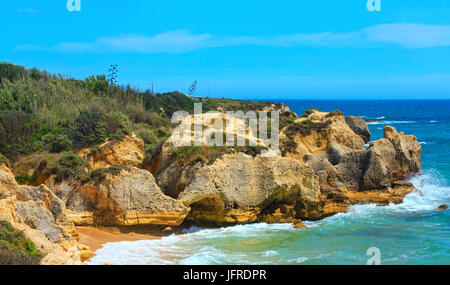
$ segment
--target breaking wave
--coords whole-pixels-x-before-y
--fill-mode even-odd
[[[412,124],[417,122],[415,121],[379,121],[375,122],[367,122],[368,125],[387,125],[404,124]]]
[[[437,212],[433,210],[441,204],[450,202],[450,186],[444,184],[438,172],[430,171],[409,180],[421,191],[416,191],[408,195],[401,204],[381,207],[374,205],[354,205],[345,213],[341,213],[319,221],[304,221],[309,229],[295,230],[291,224],[268,224],[262,223],[213,229],[194,227],[184,230],[183,234],[167,236],[157,240],[106,243],[87,264],[176,264],[193,265],[218,264],[365,264],[365,250],[371,246],[380,246],[385,238],[391,238],[389,252],[383,252],[386,263],[399,264],[444,262],[449,259],[423,260],[427,255],[448,258],[443,252],[448,252],[448,246],[436,247],[433,243],[427,244],[426,240],[432,227],[442,225],[437,222],[422,222],[423,219],[434,219]],[[415,248],[419,242],[423,242],[420,248]],[[415,234],[420,241],[416,240]]]

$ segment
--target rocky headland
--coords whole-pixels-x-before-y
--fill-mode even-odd
[[[146,153],[144,140],[131,134],[117,140],[110,140],[94,148],[80,149],[75,157],[64,157],[58,159],[76,166],[74,170],[62,174],[45,160],[21,165],[18,161],[12,169],[26,170],[33,178],[25,185],[19,185],[5,161],[0,168],[0,219],[10,222],[14,227],[23,231],[45,255],[41,264],[81,264],[93,253],[80,242],[75,226],[134,228],[157,227],[161,230],[167,227],[180,227],[194,225],[213,227],[257,222],[276,223],[291,223],[298,228],[304,227],[301,221],[320,219],[347,210],[351,205],[360,204],[386,205],[401,202],[406,195],[416,190],[406,179],[421,172],[421,147],[414,136],[398,133],[393,127],[385,126],[383,139],[370,141],[371,135],[365,120],[355,117],[345,117],[340,111],[326,112],[312,109],[297,117],[286,105],[268,105],[265,110],[280,109],[280,154],[276,156],[261,156],[260,151],[267,148],[263,143],[250,147],[173,147],[169,138]],[[211,120],[211,114],[204,114],[206,122]],[[227,111],[222,106],[219,111]]]

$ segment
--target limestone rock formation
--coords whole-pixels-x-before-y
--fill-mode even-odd
[[[354,133],[358,135],[367,143],[369,142],[371,137],[371,133],[365,120],[359,117],[349,116],[345,116],[345,120]]]
[[[85,246],[80,245],[76,240],[77,234],[73,224],[66,216],[63,202],[57,197],[44,185],[36,187],[26,186],[21,186],[17,184],[11,171],[4,164],[0,168],[0,220],[5,220],[9,222],[16,228],[24,231],[25,235],[33,241],[37,247],[46,254],[42,261],[43,264],[82,264],[82,255],[86,258],[86,253],[90,250]]]
[[[180,202],[163,194],[153,178],[152,174],[147,171],[133,167],[124,167],[117,172],[119,173],[110,172],[101,180],[93,180],[79,186],[76,190],[73,196],[68,202],[68,208],[71,210],[70,217],[76,224],[83,225],[130,226],[135,225],[180,225],[188,213],[189,209]]]
[[[259,154],[263,154],[268,156],[272,153],[266,148],[266,141],[258,138],[256,128],[253,132],[248,129],[248,124],[244,119],[218,112],[209,112],[198,116],[189,116],[183,119],[180,124],[173,132],[172,136],[163,144],[156,149],[154,156],[153,154],[145,160],[143,167],[154,175],[157,183],[166,195],[175,198],[191,183],[196,172],[200,170],[204,163],[213,163],[218,158],[225,154],[243,151],[247,147],[221,147],[209,146],[212,140],[219,138],[218,133],[222,133],[219,140],[223,142],[230,137],[235,138],[235,142],[243,141],[246,146],[251,145],[254,150],[254,155]],[[192,128],[194,123],[201,124],[201,128],[205,134],[200,138],[202,146],[198,147],[193,146],[193,137]],[[186,159],[189,155],[193,156],[191,160]],[[281,106],[272,106],[274,108]],[[197,152],[192,155],[191,152]]]
[[[283,112],[290,112],[290,107],[283,103],[275,103],[277,104],[272,104],[263,108],[262,111],[269,112],[274,111],[278,111],[282,113]]]
[[[364,141],[357,133],[362,133],[363,125],[358,128],[356,132],[349,126],[348,121],[354,126],[358,120],[351,117],[346,118],[338,112],[327,113],[316,110],[312,110],[292,124],[282,130],[284,136],[291,138],[297,147],[289,149],[285,156],[296,158],[312,166],[319,177],[322,191],[341,187],[345,187],[350,190],[370,190],[390,187],[393,181],[408,178],[411,174],[420,173],[421,169],[420,163],[421,147],[414,136],[408,136],[398,132],[392,127],[385,127],[385,138],[372,142],[366,151]]]
[[[343,154],[353,151],[364,150],[365,141],[349,127],[342,112],[337,111],[329,113],[316,110],[311,110],[297,119],[292,120],[282,129],[280,134],[282,151],[285,156],[295,158],[303,162],[307,162],[314,158],[317,160],[328,159],[334,166],[338,163]]]
[[[162,145],[158,157],[153,159],[152,169],[157,181],[164,193],[180,200],[192,208],[186,220],[194,223],[215,224],[246,223],[254,221],[295,223],[300,219],[318,219],[331,214],[346,210],[351,204],[364,203],[387,204],[391,202],[399,203],[409,193],[415,189],[412,185],[398,181],[420,172],[420,147],[415,137],[397,133],[395,129],[386,126],[384,139],[374,142],[366,150],[365,143],[370,137],[367,124],[360,118],[345,117],[339,110],[329,113],[316,110],[311,110],[299,118],[294,113],[288,116],[290,121],[285,124],[281,133],[283,153],[286,157],[252,157],[241,154],[222,154],[212,161],[186,164],[173,158],[175,151],[169,151],[173,146],[170,141]],[[290,196],[283,192],[286,200],[281,201],[272,199],[271,194],[261,195],[267,191],[277,193],[287,176],[295,181],[286,182],[289,193],[299,193],[289,187],[295,184],[304,186],[301,192],[305,193],[306,189],[317,192],[316,198],[312,200],[303,196]],[[308,177],[308,183],[300,184],[297,179]]]
[[[352,117],[345,117],[338,111],[328,113],[315,110],[310,110],[286,126],[282,131],[284,152],[287,157],[292,157],[312,166],[319,179],[322,204],[322,216],[346,210],[348,206],[357,203],[375,203],[380,204],[392,202],[400,203],[405,195],[415,190],[412,184],[403,184],[397,181],[404,179],[421,172],[420,158],[421,154],[421,148],[415,137],[399,133],[392,127],[387,126],[384,130],[384,138],[372,142],[366,150],[363,143],[371,137],[366,124],[360,119]]]
[[[342,212],[346,212],[351,205],[360,204],[375,204],[379,206],[386,206],[392,203],[397,204],[401,204],[405,196],[406,196],[414,191],[419,191],[410,183],[402,181],[397,181],[392,184],[392,187],[387,187],[383,189],[364,191],[357,191],[347,190],[345,187],[332,189],[322,190],[321,195],[322,205],[320,214],[316,218],[320,219],[329,216]]]
[[[260,155],[260,150],[265,149],[265,143],[252,132],[239,133],[220,124],[223,114],[216,112],[202,115],[202,130],[212,135],[217,130],[224,130],[224,138],[228,134],[255,143],[257,147],[247,155],[248,149],[241,147],[176,147],[172,138],[162,144],[143,162],[144,148],[142,141],[128,136],[122,141],[108,142],[93,150],[84,150],[80,154],[90,165],[93,171],[86,170],[87,177],[48,183],[51,190],[45,186],[18,186],[13,176],[5,171],[0,171],[0,201],[8,210],[0,209],[1,216],[40,231],[51,244],[59,244],[76,236],[72,222],[77,225],[114,226],[154,225],[177,226],[184,222],[199,225],[224,225],[257,222],[278,223],[292,223],[298,228],[303,228],[302,219],[319,219],[346,210],[350,205],[370,203],[386,205],[392,202],[400,203],[405,196],[415,190],[412,184],[401,180],[421,171],[420,159],[421,149],[415,137],[399,133],[393,127],[385,127],[383,139],[372,142],[366,150],[365,144],[371,139],[367,124],[361,118],[345,117],[340,111],[328,112],[309,110],[300,117],[284,108],[285,114],[281,119],[281,155]],[[190,116],[181,122],[180,129],[190,130],[195,117]],[[179,136],[179,140],[190,140],[193,134],[188,131]],[[226,118],[237,124],[246,124],[236,117]],[[208,140],[207,136],[201,139],[205,145]]]
[[[384,130],[384,138],[372,143],[368,148],[367,167],[361,181],[361,188],[366,190],[375,189],[391,186],[393,181],[408,178],[411,174],[420,173],[421,169],[421,161],[420,163],[421,149],[420,145],[417,141],[416,137],[404,135],[403,133],[398,133],[393,127],[387,126]]]
[[[109,141],[101,145],[95,149],[88,149],[82,150],[79,154],[82,158],[89,162],[91,168],[93,169],[104,168],[110,165],[132,166],[136,167],[140,167],[143,161],[145,155],[144,142],[140,138],[134,137],[126,136],[121,141]]]
[[[179,199],[187,206],[191,206],[191,211],[187,219],[202,224],[222,224],[247,223],[256,221],[259,215],[269,213],[282,205],[292,205],[294,209],[293,218],[307,218],[309,214],[315,211],[318,206],[320,193],[318,179],[314,174],[313,169],[293,159],[278,157],[253,157],[243,154],[236,154],[232,155],[225,155],[210,165],[204,167],[197,172],[193,181],[180,195]]]

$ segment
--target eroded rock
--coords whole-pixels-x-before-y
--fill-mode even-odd
[[[69,215],[76,224],[83,225],[129,226],[136,225],[177,225],[181,224],[188,213],[189,209],[180,202],[163,194],[153,178],[152,174],[147,171],[133,167],[125,167],[118,173],[107,173],[107,176],[101,181],[90,181],[78,187],[75,194],[76,198],[70,201],[68,206],[71,211]]]
[[[132,166],[136,167],[140,167],[143,161],[145,155],[144,142],[139,138],[135,137],[125,136],[121,141],[109,141],[101,145],[97,148],[85,149],[78,154],[89,163],[92,169],[104,168],[110,165]]]
[[[358,135],[363,139],[365,143],[369,142],[371,137],[371,133],[365,120],[359,117],[349,116],[345,116],[345,120],[354,133]]]
[[[42,185],[37,187],[25,186],[21,186],[17,184],[12,173],[6,166],[2,165],[0,168],[0,220],[4,220],[9,222],[16,228],[23,231],[26,236],[31,239],[38,249],[47,254],[40,263],[45,264],[82,264],[81,254],[82,255],[81,247],[83,249],[84,257],[87,257],[88,248],[79,244],[76,239],[78,237],[73,224],[66,216],[63,202],[50,191],[46,186]]]
[[[212,224],[222,224],[247,223],[256,221],[261,214],[270,213],[275,205],[292,205],[295,209],[294,218],[305,218],[315,211],[319,205],[319,197],[320,193],[318,179],[312,168],[292,159],[279,157],[253,157],[243,154],[236,154],[232,155],[225,155],[210,165],[204,167],[197,172],[193,181],[180,195],[179,199],[187,206],[191,206],[191,212],[187,219],[197,223]]]

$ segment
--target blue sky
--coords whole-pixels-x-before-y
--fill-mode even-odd
[[[69,75],[81,80],[91,74],[105,74],[110,64],[119,64],[119,82],[143,89],[154,85],[155,91],[161,92],[175,90],[186,92],[192,81],[199,80],[198,96],[273,99],[383,99],[450,98],[450,0],[381,0],[382,12],[369,12],[366,7],[367,0],[346,0],[240,1],[230,0],[176,1],[172,0],[158,1],[81,0],[81,12],[69,12],[66,8],[66,0],[19,0],[0,3],[0,22],[3,34],[0,49],[0,60]]]

